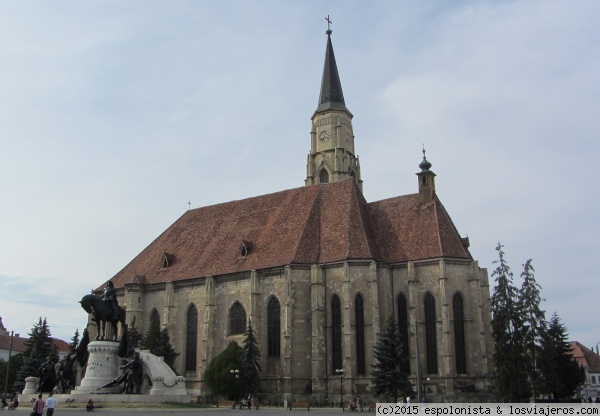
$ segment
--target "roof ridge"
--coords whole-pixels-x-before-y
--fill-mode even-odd
[[[440,229],[440,223],[438,213],[438,205],[436,202],[438,201],[436,197],[435,190],[433,190],[433,196],[432,201],[434,208],[433,213],[434,211],[435,226],[434,228],[437,233],[437,239],[439,247],[439,253],[440,257],[443,257],[444,250],[442,240]]]
[[[460,244],[463,252],[472,260],[472,256],[466,247],[465,248],[462,242],[462,238],[459,232],[451,218],[435,191],[433,191],[433,201],[435,209],[434,208],[436,223],[436,228],[438,235],[440,246],[440,253],[441,257],[445,257],[446,250],[445,249],[442,237],[442,233],[440,231],[440,225],[438,213],[438,210],[440,210],[449,225],[452,232],[454,236]]]
[[[360,226],[362,231],[361,234],[365,240],[370,258],[376,259],[378,252],[378,250],[373,250],[372,244],[377,244],[373,241],[370,221],[365,221],[365,214],[368,218],[368,204],[357,185],[356,181],[351,178],[347,179],[351,181],[351,196],[354,204],[355,204],[359,214],[358,219],[360,222]],[[352,246],[351,234],[351,221],[348,221],[348,240],[350,243],[347,247],[346,258],[350,258],[350,250]],[[350,215],[351,204],[349,204],[349,213]]]
[[[394,200],[402,199],[406,199],[410,197],[416,197],[420,194],[418,193],[410,193],[412,194],[407,194],[403,195],[395,196],[390,197],[375,201],[367,202],[368,205],[370,205],[387,202]]]
[[[312,205],[308,211],[302,230],[294,248],[292,258],[290,262],[296,262],[300,256],[300,249],[306,239],[314,238],[314,233],[311,233],[309,229],[312,224],[313,216],[320,210],[321,200],[321,187],[319,186],[316,191],[314,198],[312,198]],[[317,241],[319,245],[317,257],[320,257],[320,242],[321,228],[320,221],[316,221],[318,229],[316,241]],[[321,259],[317,258],[317,262]],[[306,188],[310,190],[310,187]]]

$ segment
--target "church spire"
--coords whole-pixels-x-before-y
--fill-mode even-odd
[[[362,192],[362,184],[359,161],[354,148],[354,138],[352,122],[353,114],[346,108],[331,40],[331,22],[328,15],[326,19],[328,23],[326,53],[318,107],[312,116],[311,147],[307,162],[307,176],[305,182],[306,186],[335,182],[351,178],[355,180]]]
[[[350,113],[348,109],[346,108],[342,89],[332,44],[331,37],[332,32],[330,28],[331,22],[328,15],[326,19],[328,23],[328,29],[326,32],[328,38],[320,94],[318,107],[314,114],[330,110],[341,110]]]

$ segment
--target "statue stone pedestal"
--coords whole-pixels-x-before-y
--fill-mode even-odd
[[[112,341],[91,341],[88,346],[89,356],[85,375],[80,384],[76,389],[71,392],[75,395],[95,393],[99,394],[106,393],[118,393],[122,389],[122,385],[108,388],[101,388],[121,375],[119,369],[117,352],[119,343]]]
[[[39,378],[37,377],[27,377],[25,380],[26,384],[24,389],[21,394],[36,394],[39,386]]]

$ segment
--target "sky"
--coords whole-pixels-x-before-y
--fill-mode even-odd
[[[310,119],[317,106],[326,45],[326,16],[330,15],[333,43],[346,104],[354,116],[355,148],[360,159],[364,194],[368,202],[418,192],[416,175],[424,146],[435,173],[437,192],[462,236],[469,236],[472,256],[492,275],[500,241],[519,287],[523,263],[531,258],[548,318],[556,311],[572,339],[592,348],[600,341],[600,316],[597,262],[600,235],[598,170],[600,127],[600,3],[594,0],[562,1],[283,1],[85,1],[0,1],[0,316],[5,327],[25,337],[40,317],[46,317],[53,336],[69,341],[88,319],[77,302],[92,289],[100,287],[189,209],[303,186],[310,143]]]

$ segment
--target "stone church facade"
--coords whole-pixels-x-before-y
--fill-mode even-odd
[[[127,309],[127,321],[145,333],[152,318],[168,329],[178,356],[176,364],[178,373],[186,377],[191,394],[210,395],[202,379],[209,362],[232,341],[241,342],[249,320],[255,328],[261,351],[260,395],[272,399],[308,399],[328,403],[359,396],[369,401],[373,346],[388,317],[393,315],[405,344],[406,368],[415,389],[439,401],[483,401],[490,388],[492,365],[491,321],[488,275],[470,255],[468,238],[461,238],[435,191],[435,176],[424,154],[416,180],[416,193],[368,203],[362,195],[362,184],[350,111],[346,108],[329,31],[319,105],[313,116],[305,187],[189,210],[111,279],[118,291],[119,303]]]

